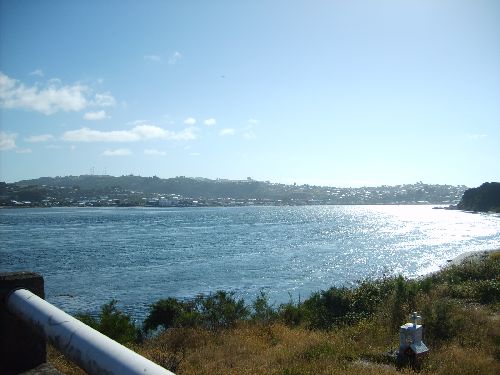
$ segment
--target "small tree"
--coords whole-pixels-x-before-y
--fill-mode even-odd
[[[217,291],[216,293],[212,295],[199,297],[198,301],[198,308],[205,328],[212,329],[217,329],[230,327],[235,325],[238,321],[246,319],[248,317],[249,313],[243,299],[237,300],[234,297],[234,292]]]
[[[252,319],[260,323],[268,323],[274,319],[276,313],[273,309],[269,304],[268,298],[265,292],[261,291],[259,295],[255,299],[252,305],[254,311],[252,315]]]
[[[151,306],[150,312],[144,322],[143,327],[146,332],[154,330],[161,326],[163,329],[167,329],[173,326],[175,326],[178,321],[180,316],[185,312],[186,308],[184,303],[174,298],[166,298],[158,301]]]
[[[233,293],[221,291],[215,293],[207,296],[201,294],[191,301],[185,302],[172,298],[161,300],[152,305],[150,312],[144,323],[144,331],[149,332],[159,327],[166,329],[176,327],[201,327],[215,330],[232,326],[239,321],[248,318],[249,312],[243,300],[244,299],[236,300]]]
[[[304,307],[306,311],[306,316],[310,326],[313,328],[328,329],[335,325],[348,323],[351,318],[351,291],[345,288],[333,287],[327,290],[315,293],[308,299],[304,303]]]
[[[96,318],[87,313],[79,313],[75,315],[76,318],[110,338],[122,344],[139,341],[140,335],[140,331],[134,324],[130,316],[120,311],[116,306],[117,301],[113,299],[108,303],[102,306],[98,318]]]

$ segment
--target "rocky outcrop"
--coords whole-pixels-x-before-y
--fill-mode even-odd
[[[500,212],[500,182],[485,182],[480,187],[468,189],[464,192],[463,196],[456,208],[462,210],[481,212],[487,212],[491,211],[496,212]]]

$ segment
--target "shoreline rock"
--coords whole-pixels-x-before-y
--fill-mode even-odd
[[[485,258],[495,253],[500,252],[500,248],[495,249],[478,251],[470,251],[463,253],[452,259],[447,260],[448,264],[446,266],[456,265],[457,266],[467,262],[471,262],[480,260]]]

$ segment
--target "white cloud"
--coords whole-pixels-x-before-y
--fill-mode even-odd
[[[117,103],[114,97],[108,92],[104,93],[96,93],[93,100],[92,104],[96,106],[102,107],[106,107],[113,106]]]
[[[256,119],[251,118],[247,120],[248,124],[254,125],[259,124],[260,121]]]
[[[132,154],[130,150],[129,149],[121,148],[122,149],[118,149],[110,150],[111,149],[106,150],[101,154],[104,156],[127,156]]]
[[[99,94],[95,94],[93,100],[90,99],[92,91],[88,86],[78,83],[71,85],[62,85],[59,79],[52,79],[47,81],[45,85],[41,88],[37,83],[33,86],[27,86],[15,79],[13,79],[0,72],[0,105],[5,108],[12,109],[18,108],[30,110],[42,113],[46,115],[50,115],[59,111],[80,111],[92,105],[99,106],[107,106],[115,104],[115,100],[109,93]]]
[[[85,113],[83,117],[85,120],[94,121],[100,120],[104,119],[108,117],[105,111],[104,110],[100,110],[100,111],[93,112],[89,112]]]
[[[197,152],[196,152],[189,153],[189,157],[190,156],[196,157],[201,155],[201,154]]]
[[[0,102],[3,107],[8,108],[22,108],[36,111],[48,115],[52,114],[58,111],[79,111],[86,107],[87,101],[85,96],[88,87],[78,84],[71,86],[62,86],[53,82],[49,82],[47,87],[41,89],[36,86],[28,87],[16,80],[10,78],[2,73],[0,73]]]
[[[170,58],[169,57],[168,63],[172,65],[176,64],[182,57],[182,54],[177,51],[175,52],[174,52]]]
[[[222,136],[231,136],[235,134],[235,129],[231,128],[224,128],[226,129],[222,129],[219,134]]]
[[[144,152],[145,155],[152,156],[165,156],[167,152],[159,150],[155,149],[145,149]]]
[[[44,74],[42,70],[41,69],[37,69],[29,73],[29,75],[41,77],[44,77]]]
[[[53,135],[49,134],[43,134],[41,135],[35,135],[25,138],[25,141],[31,143],[35,143],[46,142],[51,140],[54,138]]]
[[[196,119],[192,117],[189,117],[184,120],[184,124],[187,125],[191,126],[196,124]]]
[[[212,126],[216,124],[216,119],[214,118],[209,118],[204,121],[204,124],[208,126]]]
[[[81,142],[130,142],[153,139],[186,141],[195,139],[196,135],[192,128],[188,128],[178,132],[168,130],[152,125],[147,125],[139,125],[129,130],[103,131],[90,129],[85,127],[77,130],[68,131],[63,134],[62,139],[66,141]]]
[[[144,56],[144,60],[152,62],[161,62],[161,57],[157,55],[151,54],[153,55],[146,55]]]
[[[15,139],[16,141],[17,134],[12,133],[8,133],[1,131],[0,132],[0,150],[9,150],[17,148],[16,144]]]

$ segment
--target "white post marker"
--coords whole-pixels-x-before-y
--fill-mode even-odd
[[[429,350],[426,346],[422,341],[423,328],[422,325],[417,324],[417,321],[422,318],[416,313],[418,312],[414,312],[409,316],[413,323],[406,323],[400,327],[400,342],[399,355],[401,356],[409,354],[409,349],[415,355],[417,356],[425,353]]]

